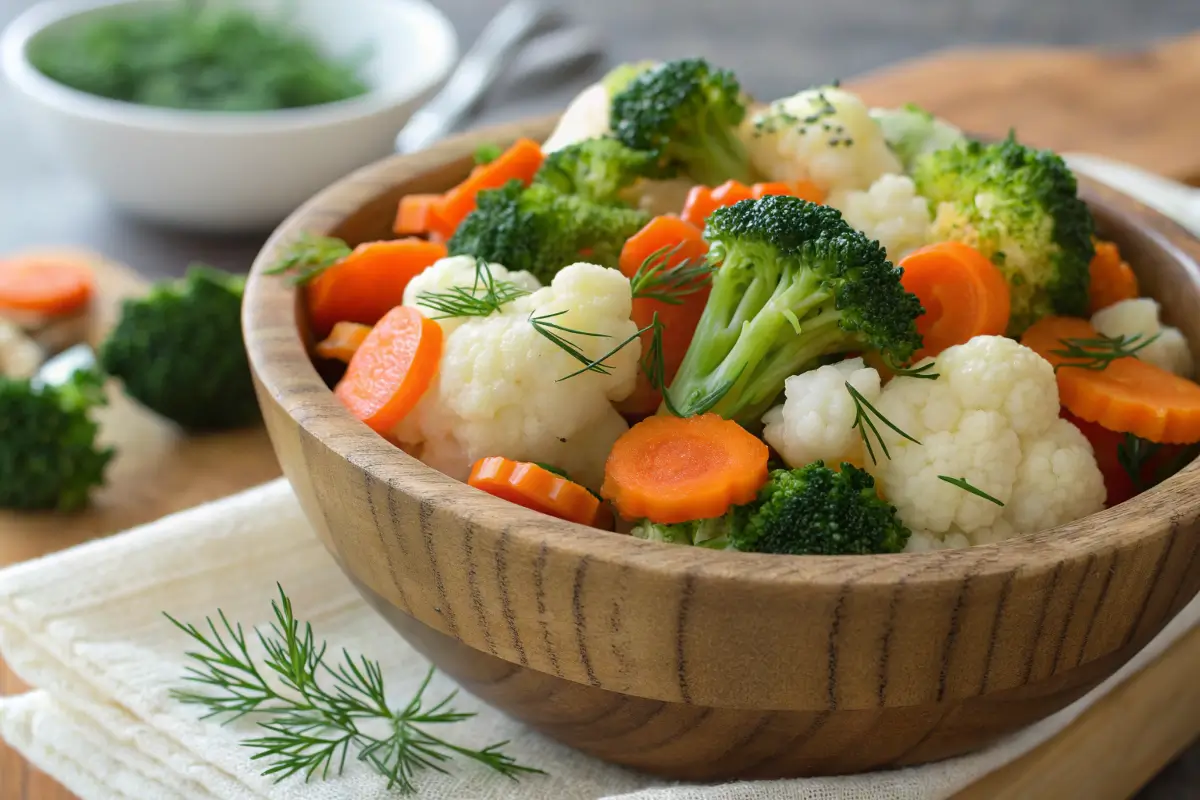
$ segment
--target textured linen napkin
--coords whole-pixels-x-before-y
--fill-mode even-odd
[[[280,480],[112,537],[0,571],[0,654],[34,690],[21,696],[0,698],[0,735],[24,756],[86,800],[109,798],[327,800],[389,798],[383,780],[353,762],[341,778],[305,784],[299,777],[273,784],[238,742],[256,732],[252,721],[225,726],[198,719],[199,710],[170,700],[169,690],[180,686],[190,641],[161,616],[163,610],[184,621],[199,623],[219,608],[247,626],[266,626],[278,581],[293,599],[298,618],[309,621],[334,650],[343,647],[381,661],[392,700],[398,705],[408,699],[429,666],[362,602],[310,530],[288,485]],[[519,762],[545,768],[549,776],[529,776],[516,783],[469,763],[454,763],[451,776],[428,771],[419,776],[420,797],[438,800],[801,800],[935,800],[949,796],[1054,736],[1100,697],[1154,659],[1200,621],[1200,597],[1184,609],[1140,654],[1102,685],[1075,704],[979,753],[916,768],[854,776],[709,786],[668,784],[598,762],[553,742],[463,694],[457,705],[479,716],[454,727],[455,741],[476,746],[508,738],[508,750]],[[1200,233],[1200,214],[1189,219],[1182,202],[1174,202],[1180,222]],[[431,698],[455,688],[439,674],[431,687]]]

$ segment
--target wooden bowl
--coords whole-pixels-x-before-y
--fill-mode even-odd
[[[852,772],[938,760],[975,749],[1070,704],[1119,668],[1200,590],[1197,465],[1130,501],[1075,523],[993,545],[923,554],[834,557],[797,557],[723,552],[653,543],[557,521],[468,488],[412,459],[347,414],[306,356],[307,330],[293,291],[280,279],[262,275],[282,245],[304,230],[359,242],[388,236],[398,199],[405,193],[441,191],[467,174],[477,144],[546,136],[553,120],[538,120],[453,139],[418,155],[392,158],[357,172],[316,197],[279,228],[254,265],[245,303],[245,336],[270,437],[307,516],[341,567],[375,609],[431,661],[483,700],[556,739],[602,759],[660,775],[693,780],[759,778]],[[1094,212],[1102,235],[1117,241],[1143,283],[1196,348],[1200,340],[1200,246],[1165,218],[1094,182],[1081,180],[1081,191]]]

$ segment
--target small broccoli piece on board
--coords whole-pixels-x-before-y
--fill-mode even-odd
[[[1076,178],[1058,154],[1021,145],[1011,134],[1004,142],[993,144],[967,141],[920,156],[915,162],[912,175],[919,194],[929,199],[934,216],[929,240],[958,240],[977,248],[999,268],[1011,287],[1011,313],[1008,335],[1018,335],[1036,320],[1053,314],[1086,318],[1088,310],[1089,265],[1094,253],[1093,240],[1094,222],[1087,205],[1078,197]]]
[[[649,215],[642,211],[590,202],[578,196],[563,194],[545,183],[536,183],[526,188],[515,180],[498,189],[482,191],[477,198],[477,207],[462,222],[448,243],[449,255],[470,255],[505,266],[509,271],[529,271],[543,284],[549,284],[559,269],[581,260],[616,269],[623,244],[649,220]]]
[[[877,495],[872,476],[847,462],[836,471],[818,461],[799,469],[773,471],[759,498],[741,522],[733,528],[729,537],[737,550],[766,553],[801,555],[851,555],[901,552],[911,534],[897,516],[895,508]]]
[[[732,72],[713,68],[703,59],[692,58],[666,62],[638,72],[612,98],[610,126],[616,138],[631,149],[655,153],[659,177],[675,177],[680,171],[702,184],[714,186],[731,179],[749,184],[757,180],[747,152],[738,134],[738,127],[744,119],[746,111],[739,84]]]
[[[36,384],[27,379],[0,378],[0,508],[29,511],[40,510],[75,511],[87,506],[92,488],[103,485],[106,469],[114,454],[114,450],[97,445],[98,424],[90,417],[91,410],[105,404],[103,378],[95,370],[82,370],[60,385]]]
[[[193,265],[182,280],[157,284],[147,296],[125,301],[118,323],[98,352],[102,368],[122,382],[125,392],[140,404],[191,432],[203,432],[230,429],[251,425],[260,417],[242,337],[241,308],[245,279],[209,267]]]

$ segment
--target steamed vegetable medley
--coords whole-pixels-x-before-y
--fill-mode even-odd
[[[812,88],[765,105],[748,98],[730,72],[690,59],[625,65],[575,99],[544,146],[522,139],[506,149],[482,148],[470,177],[444,194],[407,196],[397,210],[396,239],[358,245],[312,236],[297,241],[280,266],[303,285],[319,359],[346,363],[335,393],[359,419],[423,462],[488,493],[559,518],[666,543],[782,554],[868,554],[981,545],[1067,523],[1127,499],[1170,476],[1194,457],[1200,436],[1200,386],[1191,381],[1193,359],[1179,330],[1166,326],[1114,244],[1098,239],[1074,177],[1059,157],[1017,141],[979,142],[915,107],[874,110],[837,85]]]

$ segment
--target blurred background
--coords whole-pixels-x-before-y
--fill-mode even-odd
[[[768,99],[790,94],[806,86],[855,75],[951,46],[1026,44],[1135,48],[1159,39],[1200,31],[1200,0],[755,0],[559,0],[558,5],[573,21],[590,27],[603,43],[603,56],[567,84],[505,84],[489,95],[480,113],[465,123],[468,128],[559,110],[583,87],[615,63],[645,58],[665,59],[699,54],[734,71],[751,94]],[[269,230],[231,236],[188,233],[139,222],[117,214],[72,172],[44,149],[20,119],[12,90],[0,81],[0,254],[32,247],[75,245],[95,250],[152,278],[182,273],[189,261],[200,260],[234,271],[246,270]],[[1146,800],[1200,798],[1200,748],[1194,747],[1139,795]],[[460,50],[465,52],[505,0],[432,0],[456,28]],[[0,0],[0,29],[34,4],[36,0]],[[326,0],[351,15],[357,0]],[[1197,103],[1198,97],[1179,97],[1182,107]],[[1132,121],[1113,119],[1115,127]]]

